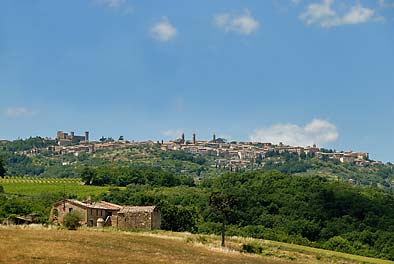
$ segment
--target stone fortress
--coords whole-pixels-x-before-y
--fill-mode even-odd
[[[87,130],[84,135],[85,136],[81,136],[75,135],[75,134],[72,130],[69,134],[62,131],[58,131],[57,134],[56,140],[57,140],[59,146],[66,146],[77,143],[88,143],[89,141],[89,133]]]

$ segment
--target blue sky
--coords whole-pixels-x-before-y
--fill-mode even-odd
[[[56,130],[75,131],[78,135],[89,129],[93,138],[122,135],[131,140],[169,139],[184,131],[189,138],[194,131],[199,138],[210,138],[213,133],[235,140],[278,141],[302,145],[314,143],[339,150],[369,151],[372,158],[385,161],[394,161],[394,122],[391,122],[394,115],[394,1],[372,0],[341,1],[329,0],[242,0],[155,1],[151,0],[1,0],[0,6],[0,138],[11,139],[33,136],[55,136]]]

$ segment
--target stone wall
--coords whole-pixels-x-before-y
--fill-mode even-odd
[[[97,220],[101,217],[104,221],[108,219],[106,218],[112,215],[116,215],[118,211],[114,210],[102,209],[94,209],[88,208],[87,211],[87,225],[91,227],[92,226],[97,226]]]
[[[146,230],[160,229],[161,223],[161,214],[159,209],[155,209],[153,212],[145,211],[134,211],[136,212],[131,211],[120,213],[111,217],[111,225],[116,228],[123,230],[134,229],[148,229]]]
[[[156,229],[160,229],[161,227],[161,213],[159,208],[157,208],[153,211],[152,216],[152,220],[151,218],[152,223],[151,226],[152,224],[151,228],[152,230]]]
[[[57,223],[59,224],[63,224],[63,220],[66,214],[73,211],[79,212],[82,217],[81,225],[86,225],[87,223],[87,210],[84,208],[75,204],[71,203],[70,202],[66,200],[66,201],[56,204],[51,210],[50,218],[51,222]],[[57,217],[55,212],[57,209]]]

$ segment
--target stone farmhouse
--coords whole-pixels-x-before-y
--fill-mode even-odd
[[[78,212],[82,217],[81,224],[90,227],[98,227],[111,226],[122,230],[126,230],[134,228],[137,229],[148,229],[146,230],[160,229],[161,221],[161,213],[159,208],[155,206],[122,206],[103,201],[97,202],[92,202],[90,198],[83,202],[72,199],[64,199],[54,204],[50,213],[50,223],[62,225],[65,215],[71,212]]]
[[[154,206],[125,206],[118,211],[117,215],[111,216],[111,220],[112,226],[122,230],[125,230],[137,228],[152,230],[156,229],[160,229],[161,221],[160,211],[158,207]]]

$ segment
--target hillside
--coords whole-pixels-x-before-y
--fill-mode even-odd
[[[307,148],[270,145],[264,148],[258,143],[253,144],[238,142],[215,144],[208,142],[195,145],[182,145],[171,143],[173,145],[149,142],[133,142],[119,141],[99,143],[91,143],[91,145],[74,145],[62,147],[56,145],[56,141],[47,140],[38,137],[22,140],[18,140],[7,142],[0,142],[0,159],[4,160],[7,176],[16,176],[68,178],[80,177],[83,167],[100,168],[104,166],[121,167],[143,167],[162,171],[180,177],[185,177],[191,182],[196,182],[231,171],[242,172],[253,170],[278,170],[284,173],[314,176],[318,175],[332,179],[344,181],[363,186],[376,186],[390,192],[394,184],[394,166],[390,163],[385,164],[369,160],[368,156],[352,161],[340,162],[350,155],[369,155],[365,153],[352,152],[348,153],[315,148],[316,153],[308,152],[313,150]],[[127,181],[113,184],[125,186],[135,182]],[[89,146],[95,150],[92,152],[87,151]],[[174,151],[169,146],[179,149]]]
[[[108,263],[112,262],[121,263],[180,263],[228,263],[232,264],[243,263],[279,264],[292,263],[365,263],[388,264],[393,262],[317,249],[296,246],[289,244],[247,239],[233,238],[229,241],[229,248],[222,249],[218,246],[219,241],[216,237],[195,235],[180,233],[161,232],[157,233],[138,233],[107,231],[84,230],[72,231],[43,229],[39,227],[35,229],[6,228],[2,227],[0,233],[2,240],[0,247],[0,263]],[[252,254],[240,253],[241,246],[246,243],[260,243],[263,247],[263,252],[259,254]]]
[[[367,166],[315,156],[284,152],[270,152],[255,166],[235,169],[217,166],[219,160],[213,156],[179,150],[163,150],[158,143],[142,143],[114,149],[100,149],[92,153],[66,154],[51,152],[23,153],[31,147],[30,140],[36,145],[34,138],[10,143],[1,149],[0,154],[6,162],[7,175],[0,182],[0,220],[20,216],[35,214],[37,223],[48,223],[49,211],[53,203],[65,197],[82,200],[91,195],[95,201],[103,200],[122,205],[155,205],[160,207],[162,212],[162,229],[172,231],[205,234],[220,234],[223,218],[227,224],[226,235],[266,239],[372,257],[394,260],[394,196],[391,189],[394,173],[393,164],[378,164]],[[222,198],[232,202],[225,215],[213,206],[211,198],[219,193]]]
[[[33,213],[40,217],[36,220],[41,223],[48,223],[49,211],[53,203],[63,198],[65,189],[67,197],[83,199],[90,193],[95,200],[103,200],[122,205],[157,205],[162,209],[162,229],[180,232],[185,231],[202,234],[220,234],[222,216],[210,203],[212,195],[219,191],[226,197],[235,200],[227,214],[226,236],[251,237],[279,241],[378,258],[394,260],[394,223],[394,196],[376,188],[366,188],[328,180],[320,177],[292,176],[273,171],[269,172],[231,173],[202,182],[199,186],[192,187],[186,186],[160,187],[132,184],[124,188],[83,185],[77,181],[66,183],[61,179],[0,179],[0,214],[0,220],[18,215],[27,215]]]

